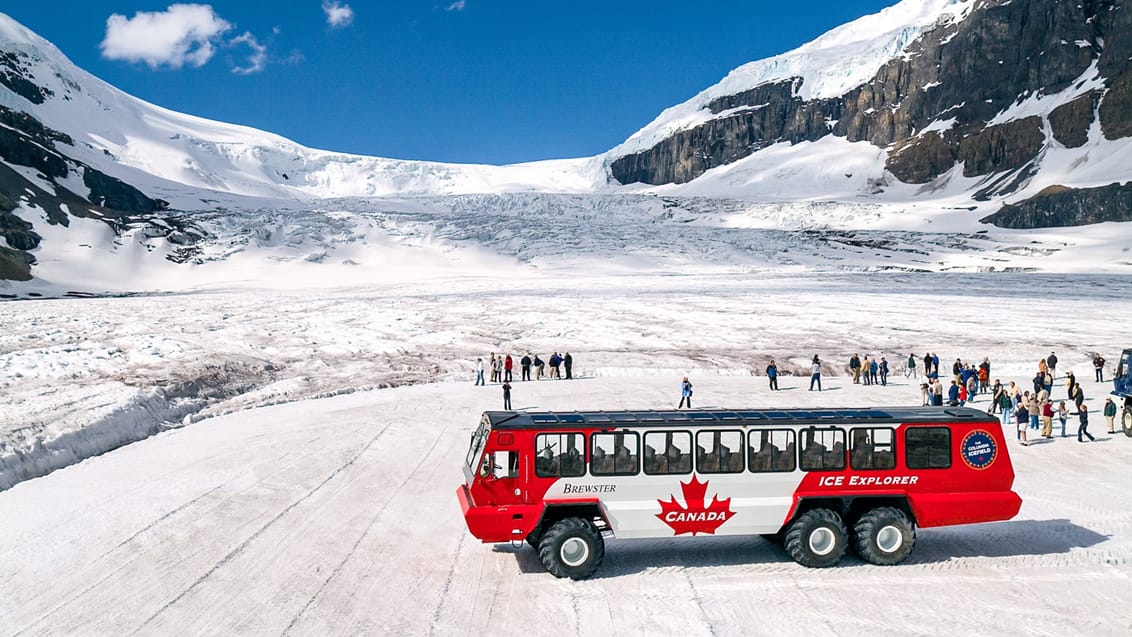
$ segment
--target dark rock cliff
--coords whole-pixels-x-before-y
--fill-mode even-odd
[[[1000,227],[1020,229],[1075,226],[1110,221],[1132,221],[1132,182],[1087,189],[1072,189],[1060,187],[1047,188],[1034,197],[1014,205],[1006,204],[997,212],[981,220]]]
[[[0,106],[0,159],[7,163],[0,163],[0,236],[8,245],[0,245],[0,280],[28,280],[35,260],[30,252],[39,246],[41,238],[32,228],[31,224],[13,213],[21,204],[42,209],[47,223],[67,226],[71,215],[90,216],[116,227],[122,217],[158,211],[165,202],[148,197],[136,188],[65,155],[60,146],[73,146],[73,140],[66,134],[46,127],[31,115]],[[89,192],[86,199],[68,189],[59,182],[73,173],[80,174]],[[41,180],[51,183],[55,192],[48,192],[9,166],[18,166],[33,169]],[[15,82],[9,77],[5,85]],[[31,94],[44,95],[43,90]]]
[[[899,181],[926,184],[962,163],[964,176],[1014,175],[994,180],[975,196],[981,199],[1008,194],[1022,185],[1050,140],[1045,130],[1066,147],[1082,146],[1097,116],[1108,140],[1132,136],[1132,13],[1123,0],[1031,1],[988,0],[980,3],[964,22],[932,29],[909,47],[907,55],[885,64],[872,80],[837,98],[806,101],[796,97],[802,78],[767,84],[710,102],[707,109],[724,115],[692,129],[681,131],[646,151],[619,158],[610,164],[613,177],[622,183],[685,183],[714,167],[734,162],[775,143],[815,140],[831,134],[889,149],[886,167]],[[1093,63],[1105,81],[1105,90],[1088,92],[1045,117],[991,123],[1000,112],[1030,96],[1060,93],[1084,77]],[[920,133],[933,122],[950,122],[950,127]]]

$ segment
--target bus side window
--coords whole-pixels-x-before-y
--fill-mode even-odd
[[[950,431],[947,427],[909,427],[905,432],[904,448],[905,452],[905,464],[910,469],[950,468],[951,464]]]
[[[592,475],[633,475],[639,472],[640,443],[638,434],[634,432],[617,432],[615,433],[596,433],[591,436],[591,443],[593,447],[593,458],[590,471]]]
[[[518,476],[518,464],[519,455],[517,451],[496,451],[485,456],[484,461],[484,465],[481,471],[481,475],[485,477],[489,474],[496,479],[514,478]]]
[[[751,472],[758,472],[793,471],[796,467],[794,431],[785,429],[761,429],[748,432],[748,463]]]
[[[742,432],[735,430],[704,430],[697,433],[697,470],[704,473],[729,473],[742,472],[744,463]]]
[[[685,474],[691,472],[691,459],[692,437],[690,432],[684,431],[652,431],[644,433],[645,449],[645,455],[644,470],[646,474],[654,475]]]
[[[852,447],[850,453],[850,464],[853,469],[858,470],[891,469],[895,468],[895,460],[893,446],[894,431],[890,428],[853,428],[851,432]]]
[[[540,434],[536,436],[535,441],[536,452],[535,459],[535,467],[536,475],[540,477],[575,477],[584,475],[584,461],[580,450],[584,447],[584,436],[580,433],[556,433],[554,434]]]
[[[846,461],[845,446],[845,430],[832,427],[822,429],[811,427],[803,430],[801,461],[801,469],[808,471],[839,471],[844,469]]]

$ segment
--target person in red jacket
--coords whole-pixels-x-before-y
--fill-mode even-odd
[[[507,383],[511,382],[512,378],[513,360],[510,354],[507,354],[504,360],[504,378]]]

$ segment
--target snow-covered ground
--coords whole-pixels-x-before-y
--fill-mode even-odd
[[[1085,379],[1093,376],[1088,361],[1098,349],[1112,361],[1130,342],[1121,317],[1132,315],[1132,280],[1124,276],[1019,274],[707,272],[702,274],[609,272],[593,274],[479,262],[462,275],[437,271],[435,278],[376,280],[365,288],[269,289],[246,287],[119,298],[63,299],[0,303],[0,393],[0,488],[165,428],[248,407],[378,387],[470,378],[475,358],[493,352],[573,352],[583,374],[600,377],[685,372],[749,376],[774,356],[786,370],[804,370],[809,357],[818,352],[838,374],[853,351],[886,356],[895,367],[911,353],[937,352],[944,361],[992,359],[995,373],[1028,380],[1038,357],[1053,349]]]
[[[480,544],[466,531],[455,495],[469,436],[482,410],[500,407],[500,389],[463,380],[381,390],[270,407],[215,418],[159,435],[0,493],[0,634],[328,634],[453,635],[477,634],[888,635],[1127,635],[1132,623],[1126,596],[1132,572],[1132,499],[1126,487],[1132,440],[1104,434],[1098,417],[1092,422],[1099,441],[1080,445],[1071,437],[1025,447],[1010,445],[1023,507],[1015,520],[994,524],[921,530],[911,559],[896,567],[876,567],[848,557],[839,568],[810,570],[789,561],[779,548],[755,537],[609,541],[605,563],[593,579],[574,583],[547,575],[531,548]],[[668,368],[610,377],[590,356],[582,356],[583,379],[516,384],[516,408],[563,409],[672,407],[680,373]],[[694,373],[698,406],[918,404],[915,388],[898,375],[890,387],[853,386],[846,378],[826,378],[826,392],[806,392],[800,378],[784,378],[781,393],[771,395],[760,378],[708,374]],[[990,333],[1000,335],[993,352],[1013,350],[1012,337],[1031,330],[1012,312],[1005,321],[991,320]],[[862,351],[893,333],[875,328],[857,334]],[[899,311],[899,305],[872,304],[884,295],[876,289],[859,296],[860,305]],[[941,345],[964,343],[957,329],[936,332]],[[676,347],[698,338],[674,328],[665,334]],[[846,327],[860,328],[861,311],[845,308]],[[666,368],[666,356],[631,357]],[[1093,407],[1102,389],[1086,381]],[[761,347],[767,334],[747,333]],[[929,326],[946,325],[941,311]],[[1081,367],[1075,351],[1063,357]],[[1064,309],[1082,309],[1071,298]]]

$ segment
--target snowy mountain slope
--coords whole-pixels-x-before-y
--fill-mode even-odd
[[[76,158],[135,185],[151,195],[164,198],[177,193],[164,181],[200,190],[251,196],[306,199],[330,196],[364,196],[432,194],[535,189],[562,191],[593,190],[602,171],[593,169],[594,159],[567,160],[505,167],[394,160],[309,149],[280,136],[243,126],[222,123],[167,110],[125,94],[75,66],[56,47],[8,17],[0,13],[0,49],[17,57],[25,78],[36,86],[44,97],[38,105],[11,90],[0,89],[0,106],[32,112],[44,125],[69,134],[75,141],[70,150]],[[199,207],[200,202],[173,200],[179,207]]]
[[[457,165],[366,157],[309,149],[277,135],[173,112],[131,97],[77,68],[51,44],[0,13],[0,192],[0,295],[95,293],[302,281],[314,285],[450,272],[484,263],[517,264],[536,274],[563,266],[685,272],[762,269],[1035,270],[1117,272],[1129,269],[1129,226],[1110,223],[1068,230],[1055,227],[1132,219],[1131,134],[1120,133],[1121,53],[1128,45],[1117,34],[1127,12],[1118,0],[1071,6],[1046,0],[1018,4],[1000,0],[907,0],[833,30],[797,50],[738,68],[720,83],[664,113],[621,146],[596,157],[501,166]],[[954,56],[965,61],[972,50],[1016,65],[1047,85],[1015,95],[1015,80],[959,81],[924,61]],[[1073,38],[1046,56],[1040,73],[1026,66],[1037,47],[1058,36],[1051,28]],[[621,185],[625,174],[662,175],[667,171],[691,178]]]
[[[813,41],[787,53],[743,65],[730,72],[724,79],[685,102],[665,110],[654,120],[608,153],[612,159],[648,149],[679,131],[693,128],[722,115],[708,106],[717,99],[735,94],[772,82],[798,79],[795,94],[804,100],[838,97],[872,78],[884,63],[905,53],[906,48],[926,30],[963,20],[971,11],[976,0],[903,0],[875,14],[868,15],[829,31]]]

